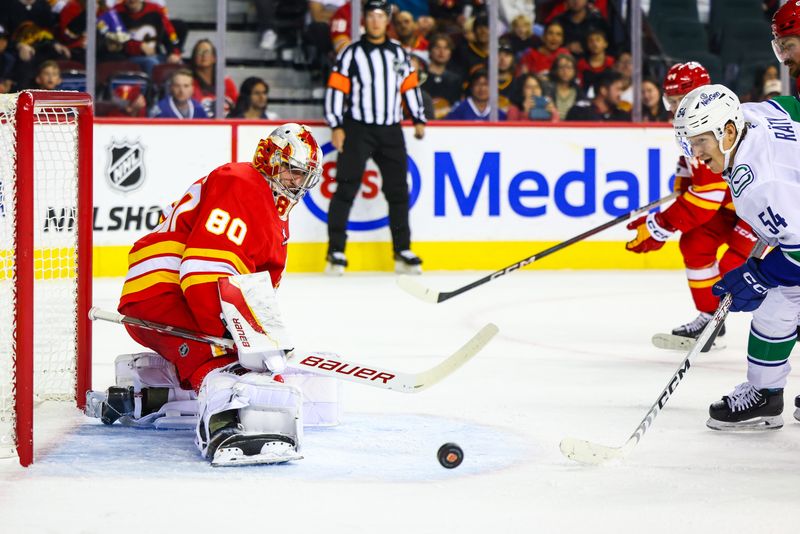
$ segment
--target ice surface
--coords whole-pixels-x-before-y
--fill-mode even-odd
[[[340,427],[307,431],[302,460],[292,465],[212,468],[199,458],[190,433],[105,427],[62,406],[44,405],[37,412],[36,464],[24,470],[11,461],[0,463],[0,532],[108,533],[129,532],[214,532],[417,533],[593,533],[609,532],[668,533],[744,531],[795,533],[800,505],[800,425],[792,417],[792,400],[800,390],[797,372],[791,374],[786,392],[785,428],[770,433],[728,434],[705,429],[708,404],[744,380],[748,314],[736,314],[728,319],[727,349],[700,356],[641,443],[625,461],[613,466],[585,467],[562,457],[557,444],[567,435],[618,447],[627,439],[684,356],[651,347],[650,336],[691,319],[695,313],[681,272],[533,272],[514,273],[439,305],[422,304],[398,289],[391,275],[347,275],[339,279],[287,274],[280,289],[281,305],[297,341],[310,348],[337,352],[349,358],[410,371],[427,368],[462,344],[487,321],[496,322],[501,332],[475,359],[437,386],[413,396],[345,383],[345,421]],[[103,389],[113,381],[113,359],[117,354],[139,350],[118,325],[95,323],[94,388]],[[436,461],[436,449],[447,440],[461,444],[466,454],[462,466],[445,471]],[[453,290],[485,273],[427,274],[420,281],[442,290]],[[95,305],[114,310],[122,280],[101,279],[95,282]]]

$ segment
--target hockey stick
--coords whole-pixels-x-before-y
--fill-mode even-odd
[[[289,353],[286,364],[292,368],[375,387],[406,393],[415,393],[431,387],[451,374],[480,352],[499,331],[495,324],[489,323],[460,348],[435,366],[419,373],[405,373],[345,360],[333,353],[303,351],[296,349]],[[183,338],[206,343],[228,349],[232,349],[236,346],[231,339],[218,337],[102,310],[94,307],[89,312],[89,319],[131,325]]]
[[[460,288],[447,292],[441,292],[422,286],[414,277],[407,275],[400,275],[397,280],[397,284],[404,290],[419,299],[429,303],[437,304],[491,281],[499,277],[517,270],[538,260],[603,231],[662,204],[674,199],[679,195],[676,191],[666,196],[591,229],[587,231],[530,256]]]
[[[721,300],[716,311],[697,339],[696,343],[690,350],[655,402],[650,408],[636,429],[621,447],[610,447],[575,438],[564,438],[560,443],[560,450],[566,457],[581,463],[599,465],[615,459],[625,458],[633,449],[652,425],[656,417],[664,407],[672,394],[690,368],[692,359],[700,353],[702,348],[708,343],[712,343],[728,313],[732,302],[732,294],[726,294]],[[760,257],[766,248],[767,244],[759,239],[751,251],[750,257]]]

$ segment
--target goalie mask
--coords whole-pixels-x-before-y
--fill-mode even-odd
[[[321,149],[307,127],[294,123],[286,123],[273,130],[268,137],[259,141],[252,164],[269,182],[272,187],[278,214],[282,220],[286,220],[291,209],[307,192],[319,183],[321,175]]]

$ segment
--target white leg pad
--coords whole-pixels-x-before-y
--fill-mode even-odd
[[[196,434],[196,443],[202,454],[207,455],[208,443],[203,440],[199,427],[203,424],[204,436],[210,436],[209,425],[212,416],[230,410],[238,410],[241,435],[276,434],[290,438],[295,444],[295,450],[300,451],[303,431],[302,392],[296,387],[274,381],[270,374],[250,372],[240,376],[229,371],[227,367],[213,371],[205,377],[198,397],[201,415]]]
[[[285,383],[299,388],[303,395],[303,423],[305,427],[320,427],[335,426],[341,423],[342,407],[342,382],[332,377],[317,375],[294,369],[288,369],[282,375]]]

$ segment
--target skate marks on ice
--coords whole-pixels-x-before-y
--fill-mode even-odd
[[[526,439],[510,430],[451,418],[414,414],[374,414],[354,413],[345,415],[342,424],[336,427],[306,429],[302,448],[303,460],[281,465],[245,466],[222,470],[212,468],[199,454],[193,443],[194,431],[168,431],[105,425],[90,419],[64,436],[62,442],[38,458],[35,467],[37,474],[45,476],[188,478],[284,477],[295,480],[411,482],[448,479],[494,472],[508,468],[541,455]],[[455,470],[441,468],[436,457],[437,450],[444,442],[457,442],[465,452],[464,462]]]

